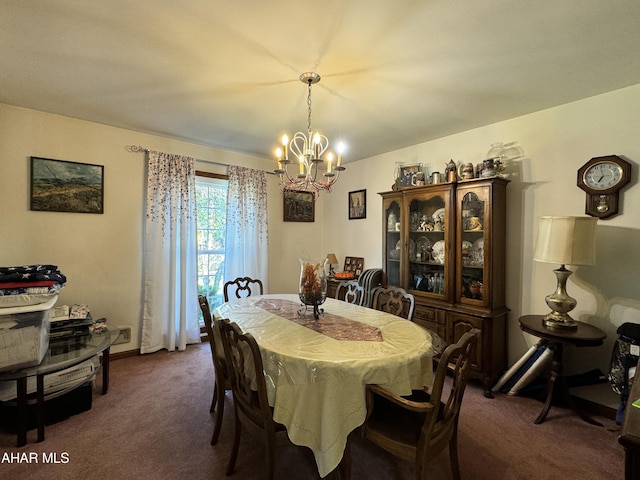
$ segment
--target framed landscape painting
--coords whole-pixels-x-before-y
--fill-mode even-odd
[[[314,192],[286,190],[283,192],[284,202],[284,222],[314,222],[315,218],[315,197]]]
[[[79,213],[91,213],[100,214],[104,213],[104,166],[36,157],[31,157],[31,178],[30,209],[36,211],[70,212]]]

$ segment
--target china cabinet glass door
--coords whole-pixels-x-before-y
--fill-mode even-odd
[[[442,189],[428,189],[414,195],[409,195],[407,200],[409,229],[408,244],[404,254],[407,259],[408,270],[407,289],[416,292],[440,299],[449,298],[449,266],[451,262],[450,241],[451,235],[448,231],[453,227],[449,219],[450,205],[450,188],[446,187]]]
[[[485,248],[488,237],[490,223],[487,217],[486,208],[487,203],[484,197],[484,189],[465,191],[458,191],[459,199],[457,221],[459,222],[457,239],[460,262],[457,281],[458,299],[461,303],[480,305],[486,305],[490,294],[489,290],[490,286],[488,282],[488,260],[489,254]]]
[[[401,198],[385,198],[383,203],[385,224],[383,228],[385,232],[384,239],[385,243],[384,248],[385,253],[384,257],[387,286],[401,286],[401,257],[403,249],[402,247],[401,222]]]

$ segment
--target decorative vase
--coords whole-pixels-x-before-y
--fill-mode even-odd
[[[307,312],[308,307],[312,307],[314,319],[318,319],[323,310],[318,307],[326,301],[327,285],[327,276],[326,272],[327,266],[327,260],[326,258],[319,262],[314,262],[300,259],[300,268],[299,297],[303,305],[298,312],[301,316]]]
[[[498,142],[496,143],[492,143],[490,149],[487,153],[485,162],[491,160],[490,165],[491,174],[486,174],[483,170],[483,177],[495,176],[500,174],[505,168],[505,163],[507,159],[507,154],[506,149],[502,142]],[[484,168],[487,169],[487,164],[485,163]]]

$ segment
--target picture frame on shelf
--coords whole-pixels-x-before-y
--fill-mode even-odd
[[[349,220],[356,219],[362,219],[366,218],[366,189],[361,189],[363,190],[352,191],[348,193],[348,204]]]
[[[409,187],[414,186],[412,180],[414,175],[422,171],[422,163],[416,163],[414,164],[400,164],[398,168],[398,174],[397,183],[400,188],[405,188]]]
[[[104,166],[100,165],[37,157],[31,156],[30,161],[30,210],[39,211],[104,214]]]
[[[315,222],[315,192],[288,190],[284,190],[283,195],[283,218],[285,222]]]
[[[345,260],[343,272],[348,272],[353,273],[357,278],[364,270],[364,257],[352,257],[346,256]]]

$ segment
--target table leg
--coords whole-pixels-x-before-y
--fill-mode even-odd
[[[102,393],[103,395],[107,393],[109,385],[109,379],[110,371],[109,373],[110,361],[109,359],[110,355],[110,347],[108,347],[103,351],[102,360],[102,365],[103,373],[102,382]]]
[[[542,410],[534,422],[534,424],[539,424],[543,422],[547,415],[550,409],[558,378],[561,378],[563,369],[562,360],[563,351],[562,344],[553,344],[551,343],[546,347],[552,349],[553,355],[551,366],[551,370],[547,381],[545,402]]]
[[[37,430],[37,441],[40,442],[44,441],[45,437],[45,416],[44,393],[44,375],[37,375],[36,378],[37,383],[36,404]]]
[[[571,398],[565,377],[563,375],[563,345],[560,343],[549,343],[548,348],[552,349],[553,355],[551,366],[551,371],[547,382],[545,403],[541,412],[534,422],[534,424],[539,424],[544,421],[550,409],[555,392],[561,395],[559,396],[568,404],[569,408],[580,416],[585,422],[602,427],[602,424],[589,417],[575,407],[573,400]]]
[[[17,416],[16,420],[17,440],[17,446],[20,447],[26,445],[27,427],[27,377],[23,377],[16,380],[17,384]]]

